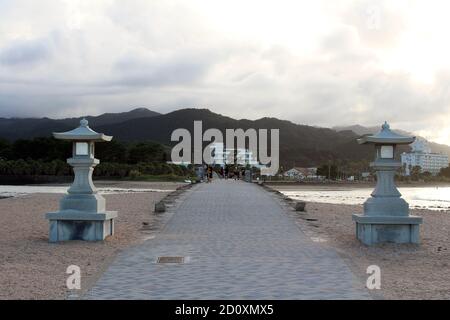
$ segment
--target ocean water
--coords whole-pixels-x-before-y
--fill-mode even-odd
[[[40,193],[50,193],[63,194],[67,193],[68,186],[39,186],[35,185],[31,186],[20,186],[4,185],[0,185],[0,198],[5,197],[15,197],[29,194]],[[97,188],[100,194],[114,194],[123,193],[146,192],[170,192],[175,190],[150,189],[130,188],[118,188],[112,187],[110,188],[106,187],[104,188]]]
[[[338,204],[348,204],[352,205],[357,204],[363,204],[364,202],[370,195],[374,188],[353,188],[331,189],[304,190],[300,188],[297,190],[279,190],[284,194],[292,199],[301,200],[312,202],[316,202]],[[419,209],[441,210],[450,211],[450,187],[416,187],[412,188],[404,187],[399,189],[402,196],[409,204],[410,208]]]

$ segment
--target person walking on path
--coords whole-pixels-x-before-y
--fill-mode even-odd
[[[213,171],[211,166],[208,166],[207,171],[207,181],[209,184],[212,180]]]

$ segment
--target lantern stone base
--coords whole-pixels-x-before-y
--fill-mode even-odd
[[[356,222],[356,235],[359,240],[368,246],[386,242],[399,243],[412,243],[417,244],[420,242],[419,227],[422,222],[422,218],[417,216],[399,216],[395,217],[389,216],[368,216],[360,214],[354,214],[352,220]]]
[[[103,213],[93,213],[71,210],[65,210],[63,211],[47,213],[46,217],[49,221],[49,242],[55,242],[75,240],[94,241],[99,241],[103,240],[107,237],[114,234],[114,220],[117,216],[117,212],[113,211],[107,211]]]
[[[409,206],[407,202],[403,198],[395,197],[369,197],[364,203],[364,212],[365,216],[372,216],[395,217],[409,217]]]

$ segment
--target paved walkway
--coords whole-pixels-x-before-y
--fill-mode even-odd
[[[222,180],[196,186],[188,192],[163,230],[154,238],[121,253],[87,295],[87,299],[366,299],[370,298],[362,283],[358,282],[340,257],[332,250],[313,242],[297,226],[272,195],[256,185],[242,182]],[[157,258],[162,256],[182,256],[186,258],[185,264],[157,264]]]

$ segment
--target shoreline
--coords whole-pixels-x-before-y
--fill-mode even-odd
[[[311,182],[287,181],[264,181],[265,185],[269,186],[289,188],[310,188],[314,187],[318,189],[325,188],[334,188],[338,189],[353,188],[373,188],[376,186],[376,182]],[[450,187],[450,182],[444,182],[440,181],[432,182],[406,182],[396,181],[397,187],[419,188],[420,187]]]
[[[267,187],[278,190],[288,197],[294,200],[328,204],[357,205],[362,205],[374,190],[375,186],[354,187],[352,186],[338,186],[290,185],[267,185]],[[439,186],[409,186],[401,185],[398,188],[403,197],[409,204],[410,209],[423,209],[450,213],[450,197],[449,199],[450,186],[445,185]]]
[[[174,192],[179,187],[183,185],[189,185],[188,183],[180,182],[148,182],[126,181],[121,182],[99,181],[96,185],[98,193],[102,195],[113,194],[136,193],[163,192]],[[71,183],[53,183],[49,184],[41,184],[19,185],[0,185],[0,200],[12,197],[18,197],[33,194],[59,194],[61,195],[66,194],[68,189],[71,185]]]

